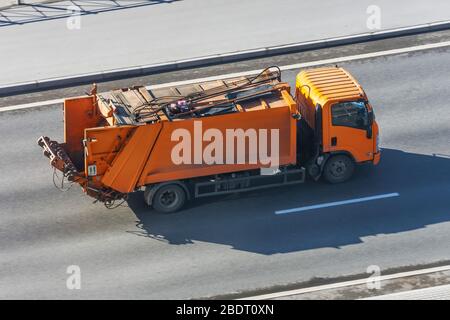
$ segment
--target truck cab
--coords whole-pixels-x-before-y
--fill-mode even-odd
[[[316,179],[323,175],[326,180],[332,183],[342,182],[350,178],[355,168],[355,164],[364,163],[378,164],[380,157],[380,152],[378,144],[379,138],[379,129],[375,120],[374,111],[363,89],[347,71],[338,67],[326,67],[301,71],[296,78],[296,92],[295,97],[301,118],[300,123],[300,139],[303,144],[302,153],[300,161],[304,163],[307,168],[309,175]]]

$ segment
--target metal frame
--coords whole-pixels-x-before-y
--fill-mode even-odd
[[[234,178],[230,178],[217,181],[201,182],[195,183],[194,197],[198,198],[216,195],[220,195],[233,193],[263,189],[272,187],[277,186],[290,185],[302,183],[305,181],[305,168],[301,167],[302,168],[289,169],[283,168],[281,172],[271,176],[267,175],[259,175],[246,177]],[[236,183],[243,182],[247,182],[248,187],[238,187],[234,189],[223,191],[219,191],[219,186],[225,183],[229,183],[230,182]],[[254,186],[251,182],[259,181],[266,179],[271,179],[276,180],[276,178],[281,178],[283,182],[266,183],[268,184]],[[210,192],[201,193],[199,188],[210,186],[214,187],[214,191]],[[298,179],[289,181],[288,177],[293,177]],[[299,177],[295,177],[296,174]]]

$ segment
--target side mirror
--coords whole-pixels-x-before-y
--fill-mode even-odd
[[[372,125],[369,125],[366,129],[366,137],[369,139],[371,139],[373,134],[372,131]]]
[[[372,130],[372,126],[374,121],[374,114],[372,110],[368,110],[368,123],[366,129],[366,137],[369,139],[371,139],[373,134]]]
[[[371,127],[374,121],[374,115],[373,111],[368,111],[368,125]]]

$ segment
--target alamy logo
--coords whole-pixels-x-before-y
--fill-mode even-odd
[[[377,30],[381,29],[381,9],[379,6],[375,5],[371,5],[367,7],[366,12],[369,15],[366,21],[366,25],[368,29],[373,30]]]
[[[77,30],[81,29],[81,9],[75,5],[71,5],[67,7],[67,13],[69,16],[66,21],[66,26],[68,30]]]
[[[171,158],[173,163],[177,165],[186,164],[205,164],[209,165],[218,164],[257,164],[272,168],[278,168],[279,162],[279,129],[256,129],[252,128],[244,129],[240,128],[220,130],[216,128],[210,128],[203,131],[202,121],[194,121],[192,134],[190,130],[183,128],[179,128],[174,130],[171,135],[171,141],[178,142],[173,148],[171,152]]]
[[[371,275],[369,277],[366,281],[367,288],[371,290],[377,289],[377,290],[381,289],[381,278],[380,280],[381,272],[381,268],[377,265],[370,265],[369,267],[368,265],[366,272]]]
[[[81,270],[79,266],[77,265],[71,265],[67,267],[66,272],[69,276],[66,281],[66,285],[67,289],[72,290],[77,289],[81,289]]]

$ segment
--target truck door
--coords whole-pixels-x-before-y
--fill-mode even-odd
[[[346,151],[352,154],[357,162],[367,161],[373,159],[373,135],[371,131],[371,126],[368,105],[363,101],[346,101],[332,104],[329,110],[330,115],[329,128],[327,138],[323,138],[324,151]]]

